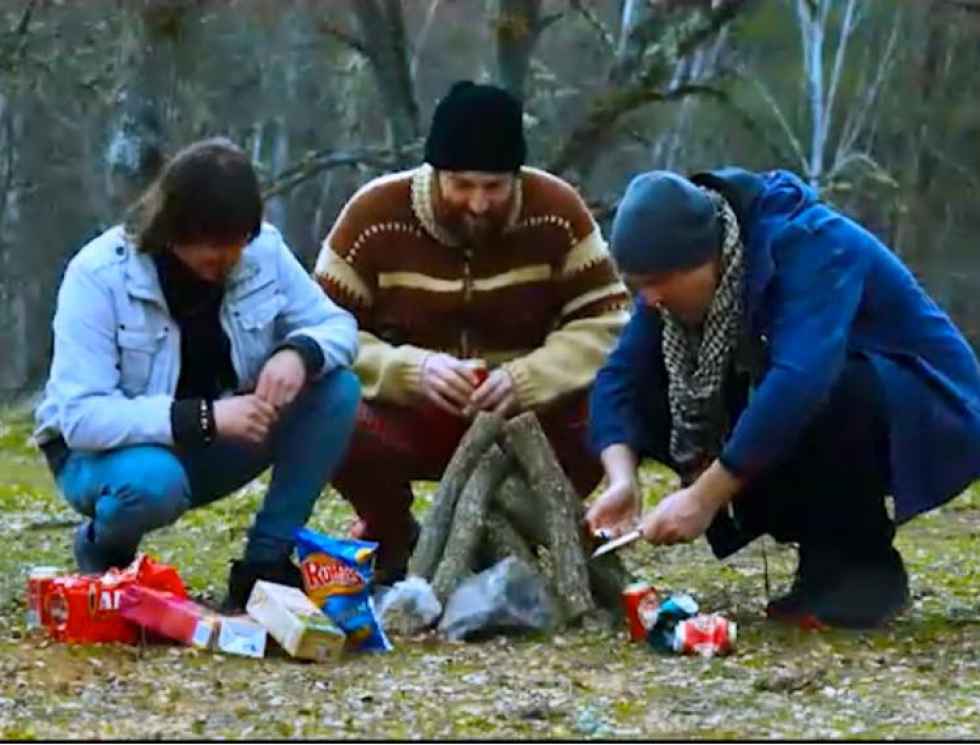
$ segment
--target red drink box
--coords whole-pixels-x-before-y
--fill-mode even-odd
[[[186,589],[175,568],[159,564],[146,555],[141,555],[125,570],[111,569],[102,576],[86,575],[71,575],[53,578],[45,588],[45,594],[42,600],[43,614],[49,634],[58,641],[76,643],[120,642],[134,644],[139,640],[139,627],[119,615],[119,606],[122,593],[127,587],[139,584],[172,593],[179,597],[186,597]]]
[[[199,604],[170,592],[162,591],[136,584],[123,588],[119,602],[119,615],[128,621],[166,638],[191,646],[207,649],[211,646],[220,625],[219,617]]]

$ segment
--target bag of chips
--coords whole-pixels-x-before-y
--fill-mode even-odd
[[[377,619],[371,593],[374,557],[379,544],[373,542],[328,536],[303,528],[295,531],[296,543],[306,595],[346,634],[348,649],[363,651],[389,651],[392,647]]]

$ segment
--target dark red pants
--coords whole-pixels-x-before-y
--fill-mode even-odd
[[[414,480],[439,480],[470,422],[444,413],[430,405],[411,408],[361,401],[355,427],[346,458],[334,476],[333,485],[354,507],[363,524],[363,537],[382,542],[382,553],[398,553],[415,533],[415,523],[410,510],[413,499],[410,482]],[[565,472],[583,499],[591,493],[603,476],[602,464],[587,448],[588,408],[586,391],[536,414]]]

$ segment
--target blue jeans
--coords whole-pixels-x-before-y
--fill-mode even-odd
[[[360,392],[358,378],[347,368],[335,370],[307,386],[287,410],[266,444],[258,446],[220,439],[205,448],[178,450],[156,445],[134,445],[106,451],[72,451],[55,478],[68,503],[91,519],[81,526],[75,540],[75,557],[81,572],[101,572],[111,566],[125,565],[133,559],[144,533],[173,523],[188,509],[204,506],[239,489],[272,465],[271,483],[249,533],[244,559],[256,562],[273,562],[289,555],[293,548],[293,530],[306,524],[316,501],[344,455],[353,429]]]

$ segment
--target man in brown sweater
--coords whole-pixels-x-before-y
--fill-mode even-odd
[[[526,153],[521,104],[502,88],[459,81],[436,106],[421,167],[372,180],[351,198],[324,242],[314,274],[331,299],[352,312],[359,322],[361,351],[354,368],[362,383],[363,398],[350,450],[332,483],[359,513],[355,534],[382,542],[378,562],[383,579],[394,580],[403,569],[419,530],[410,510],[412,499],[410,480],[438,480],[473,415],[482,409],[510,414],[535,410],[566,472],[584,499],[596,486],[604,471],[586,447],[587,393],[595,375],[627,321],[628,293],[616,274],[595,221],[578,193],[560,178],[523,165]]]

